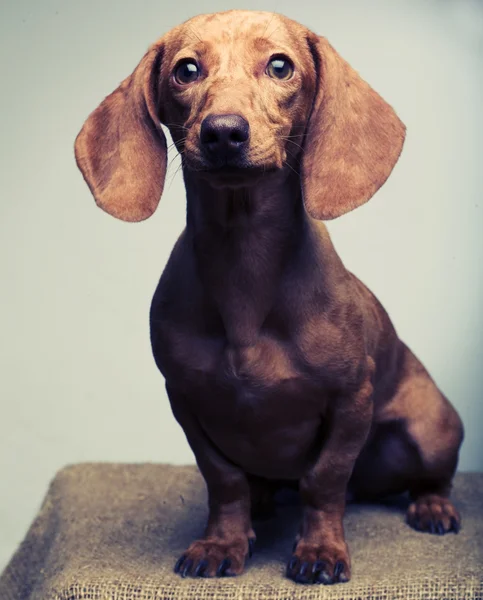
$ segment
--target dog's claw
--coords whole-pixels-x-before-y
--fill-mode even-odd
[[[318,576],[317,579],[317,583],[321,583],[325,585],[329,585],[333,583],[333,581],[329,574],[324,570],[322,570]]]
[[[197,566],[194,572],[194,576],[199,577],[203,577],[204,574],[208,565],[208,560],[204,559],[200,561],[200,562]]]
[[[298,572],[295,577],[295,581],[299,583],[308,583],[310,579],[311,578],[307,576],[307,573],[309,569],[309,563],[307,562],[303,562],[298,571]]]
[[[446,532],[443,523],[440,521],[439,521],[436,526],[436,530],[439,536],[440,535],[444,535]]]
[[[177,573],[180,571],[182,565],[186,558],[186,555],[182,555],[177,561],[174,567],[174,572]]]
[[[193,564],[193,560],[192,559],[188,559],[185,564],[182,572],[181,575],[183,578],[187,577],[190,571]]]
[[[456,534],[459,533],[460,529],[460,525],[455,517],[451,517],[450,520],[450,531],[452,531]]]
[[[338,578],[341,573],[342,573],[344,569],[344,565],[341,561],[337,561],[334,568],[334,577],[337,578]]]
[[[255,540],[254,538],[250,538],[248,541],[248,553],[250,559],[252,557],[254,552]]]
[[[227,568],[228,569],[231,565],[231,559],[227,558],[225,558],[218,567],[217,574],[218,577],[222,577],[226,575]]]
[[[312,568],[312,574],[314,575],[320,571],[322,571],[325,565],[325,564],[323,561],[319,560],[317,560],[314,564]]]
[[[298,558],[296,556],[292,556],[292,557],[288,564],[288,570],[291,571],[294,569],[298,562]]]

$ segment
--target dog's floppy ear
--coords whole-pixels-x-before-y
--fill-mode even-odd
[[[157,97],[160,64],[163,50],[162,43],[157,43],[150,48],[131,75],[91,113],[75,141],[75,154],[77,163],[99,207],[115,217],[127,221],[141,221],[152,215],[158,205],[164,186],[167,156],[166,140],[158,116]]]
[[[311,216],[325,220],[332,219],[350,211],[368,201],[385,182],[399,158],[405,136],[405,127],[391,107],[368,85],[332,47],[325,38],[311,34],[308,38],[317,74],[317,89],[306,135],[302,165],[302,185],[306,209]]]

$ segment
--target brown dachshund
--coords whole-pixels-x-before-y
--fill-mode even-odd
[[[151,305],[151,338],[155,360],[164,377],[173,413],[185,432],[209,491],[209,519],[203,539],[193,542],[174,567],[184,576],[240,575],[255,539],[251,521],[253,510],[266,508],[271,494],[283,485],[297,485],[303,505],[303,518],[286,574],[297,582],[329,584],[350,579],[350,560],[342,526],[347,495],[368,500],[407,491],[412,495],[406,518],[413,528],[433,534],[459,531],[460,516],[448,498],[463,436],[462,421],[411,350],[399,339],[384,308],[362,282],[345,269],[321,220],[333,219],[367,202],[387,179],[400,155],[406,130],[394,111],[339,55],[326,40],[286,17],[266,12],[232,11],[198,16],[170,31],[150,48],[132,74],[90,115],[75,142],[76,160],[100,208],[125,221],[146,220],[157,207],[164,185],[167,149],[161,124],[167,125],[181,157],[187,196],[187,223],[169,259]]]

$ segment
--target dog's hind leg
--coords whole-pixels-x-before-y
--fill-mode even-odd
[[[459,449],[463,439],[463,425],[456,411],[437,387],[417,358],[406,347],[403,376],[393,397],[381,411],[382,420],[377,423],[367,445],[358,459],[351,482],[351,487],[356,497],[377,497],[409,490],[411,501],[407,513],[407,521],[416,530],[437,534],[443,534],[450,531],[458,532],[460,525],[460,516],[449,498],[453,477],[457,466]]]

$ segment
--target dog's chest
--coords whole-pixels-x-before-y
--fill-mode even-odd
[[[169,359],[165,361],[163,371],[168,382],[183,391],[190,408],[201,422],[212,440],[234,460],[253,461],[252,471],[266,459],[272,466],[276,461],[275,456],[306,454],[305,444],[310,444],[316,434],[324,407],[324,395],[319,382],[314,380],[304,369],[293,344],[262,333],[251,346],[231,346],[223,339],[192,335],[182,340],[176,335],[176,343],[169,344]]]
[[[290,348],[272,337],[261,335],[255,344],[243,347],[231,346],[226,346],[222,353],[219,372],[215,376],[223,380],[231,381],[236,385],[240,385],[245,381],[251,386],[271,387],[281,383],[299,378],[300,374],[296,367]]]
[[[162,339],[166,357],[163,361],[162,370],[169,380],[171,371],[178,381],[181,377],[187,388],[197,388],[201,385],[219,386],[224,389],[239,390],[251,389],[268,390],[281,385],[294,384],[304,381],[303,363],[297,356],[296,348],[289,342],[283,342],[272,335],[261,333],[254,342],[248,345],[229,344],[225,337],[188,333],[181,334],[173,332]]]
[[[208,369],[201,373],[190,370],[189,359],[185,362],[184,376],[186,384],[188,403],[211,440],[232,460],[254,474],[279,478],[297,478],[304,471],[317,443],[326,402],[323,389],[302,371],[289,346],[271,337],[262,335],[256,343],[244,348],[225,346],[220,347],[218,353],[214,352]]]

